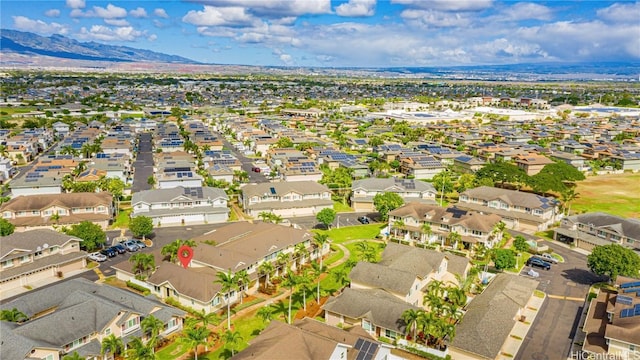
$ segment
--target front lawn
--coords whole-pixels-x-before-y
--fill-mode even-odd
[[[128,209],[120,209],[118,214],[115,219],[111,227],[116,229],[121,228],[119,229],[125,228],[125,229],[129,227],[129,223],[130,219],[131,210],[130,208]]]
[[[624,217],[640,217],[640,203],[637,199],[637,196],[640,192],[640,174],[623,173],[623,174],[592,176],[583,181],[578,182],[576,190],[578,197],[571,205],[571,213],[594,212],[603,212]]]
[[[365,225],[350,226],[338,228],[334,228],[330,230],[314,230],[320,233],[326,233],[332,241],[334,243],[343,243],[350,240],[363,239],[373,239],[380,234],[380,230],[387,225],[373,224]]]
[[[338,213],[351,212],[355,211],[349,206],[339,201],[334,201],[333,209]]]

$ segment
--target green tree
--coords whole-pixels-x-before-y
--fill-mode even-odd
[[[155,259],[153,254],[150,254],[138,252],[130,257],[128,261],[132,263],[134,274],[135,272],[136,276],[141,278],[150,274],[155,268]]]
[[[256,314],[260,318],[266,323],[272,320],[274,315],[275,309],[271,306],[263,306],[258,310]]]
[[[396,209],[400,207],[404,204],[404,200],[400,196],[399,194],[391,192],[386,192],[381,194],[376,194],[373,199],[373,203],[375,208],[380,214],[382,219],[386,221],[388,217],[389,212]]]
[[[127,359],[136,360],[156,360],[156,356],[154,352],[152,344],[146,343],[148,344],[143,343],[140,338],[135,337],[127,345],[128,350],[126,352],[127,356],[126,357]]]
[[[61,359],[64,360],[85,360],[85,358],[80,355],[79,354],[77,351],[75,351],[71,354],[66,355]]]
[[[144,238],[149,235],[153,232],[153,220],[149,217],[141,215],[132,218],[129,224],[129,229],[135,237],[140,237]]]
[[[239,344],[243,339],[240,333],[241,332],[228,330],[223,334],[223,340],[225,344],[225,346],[229,348],[231,351],[231,355],[233,356],[235,355],[235,351],[237,348]]]
[[[147,178],[147,184],[153,187],[156,183],[156,181],[153,175],[152,175]]]
[[[240,294],[240,304],[242,304],[245,291],[247,290],[250,284],[250,279],[247,271],[243,269],[243,270],[236,272],[235,276],[239,290]]]
[[[282,137],[280,138],[279,138],[276,144],[276,147],[279,148],[292,148],[294,145],[293,141],[288,137]]]
[[[519,252],[525,252],[529,250],[529,245],[526,240],[522,235],[517,235],[514,239],[514,245],[515,249]]]
[[[336,211],[331,208],[325,208],[323,209],[317,213],[316,218],[319,222],[323,224],[327,228],[329,228],[331,224],[332,224],[336,217]]]
[[[258,270],[259,274],[265,276],[264,286],[267,287],[270,283],[269,279],[274,270],[274,265],[270,262],[263,262],[258,268]]]
[[[475,175],[466,173],[462,174],[462,176],[461,174],[455,184],[455,190],[459,193],[461,193],[469,189],[474,187],[475,179]]]
[[[514,251],[509,249],[496,249],[493,253],[493,258],[495,265],[496,269],[501,270],[509,268],[512,268],[516,266],[516,255]]]
[[[140,327],[149,340],[149,342],[153,342],[154,347],[157,338],[159,334],[164,328],[164,323],[153,315],[148,315],[150,316],[144,318],[140,323]]]
[[[15,226],[7,220],[2,218],[0,218],[0,236],[6,236],[11,235],[14,231],[15,230]]]
[[[100,226],[89,221],[84,221],[80,223],[72,225],[70,228],[65,229],[65,233],[68,235],[74,236],[82,239],[81,246],[83,248],[90,252],[95,250],[99,248],[106,243],[106,235]]]
[[[198,358],[198,347],[201,345],[205,345],[208,343],[208,339],[211,333],[205,326],[197,326],[193,327],[185,327],[178,341],[184,343],[190,348],[194,348],[194,356],[195,360],[199,359]]]
[[[500,182],[504,186],[504,183],[525,183],[528,178],[527,174],[521,169],[515,165],[504,162],[498,162],[494,163],[491,163],[484,166],[475,173],[476,182],[480,181],[483,179],[489,179],[494,183]]]
[[[114,334],[112,334],[102,340],[101,347],[101,355],[111,354],[115,356],[122,354],[124,350],[124,344],[121,338],[116,337]]]
[[[424,310],[406,309],[402,314],[401,318],[405,322],[406,326],[406,331],[413,330],[413,334],[412,339],[416,342],[416,333],[418,322],[420,318],[420,313],[425,311]]]
[[[283,278],[282,286],[289,288],[289,294],[288,315],[288,319],[287,323],[291,325],[291,314],[292,300],[292,296],[296,286],[298,285],[299,281],[297,276],[290,271],[287,271]]]
[[[636,278],[640,276],[640,256],[632,250],[617,244],[611,244],[602,246],[596,246],[587,257],[587,266],[595,273],[599,275],[604,275],[609,276],[614,282],[618,275],[632,277]]]
[[[193,248],[197,246],[196,242],[192,240],[188,240],[176,239],[176,240],[166,245],[161,248],[161,253],[165,258],[165,260],[169,260],[170,262],[175,263],[178,259],[178,250],[182,245],[186,245]]]
[[[449,171],[442,171],[437,174],[433,176],[432,183],[436,191],[440,193],[442,200],[445,194],[453,192],[455,184],[451,178],[451,175]]]
[[[0,320],[4,321],[17,323],[21,323],[27,320],[29,320],[28,319],[27,315],[20,311],[16,308],[15,307],[11,309],[5,309],[0,311]]]
[[[234,274],[229,269],[227,273],[221,271],[216,273],[217,279],[214,283],[220,284],[221,288],[220,292],[225,294],[227,306],[227,328],[230,329],[231,327],[230,316],[231,314],[230,310],[231,298],[231,293],[237,290],[238,282]]]

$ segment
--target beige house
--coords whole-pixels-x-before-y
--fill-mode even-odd
[[[517,166],[524,171],[527,175],[531,176],[537,174],[548,164],[554,163],[554,161],[542,155],[530,153],[526,155],[516,156],[514,159]]]
[[[379,178],[368,178],[359,180],[353,181],[352,186],[351,206],[357,211],[376,211],[372,200],[376,195],[390,192],[398,194],[406,203],[411,202],[418,202],[431,204],[435,203],[437,191],[430,183],[413,179]]]
[[[0,239],[0,296],[17,289],[43,282],[54,282],[60,280],[68,273],[80,270],[86,267],[86,252],[80,250],[81,239],[48,229],[41,229],[21,232],[16,232]]]
[[[98,193],[68,193],[37,195],[19,196],[12,199],[0,207],[1,216],[16,226],[16,231],[22,231],[37,228],[51,228],[55,225],[70,226],[85,221],[89,221],[106,229],[113,218],[113,199],[111,194],[106,192]]]
[[[113,359],[111,354],[101,354],[101,342],[111,335],[121,339],[126,346],[135,336],[147,342],[147,335],[141,330],[141,324],[145,318],[153,316],[163,324],[158,335],[165,337],[182,330],[185,312],[166,305],[160,302],[117,287],[96,284],[83,278],[79,278],[59,283],[48,288],[27,293],[12,301],[2,305],[2,309],[17,309],[25,314],[29,320],[19,324],[0,322],[0,336],[2,343],[0,350],[0,358],[16,360],[29,359],[59,359],[66,355],[76,352],[84,359]]]
[[[264,183],[254,184],[249,184],[242,187],[242,191],[240,199],[242,203],[244,211],[250,216],[257,218],[261,212],[273,213],[283,217],[310,216],[316,214],[323,209],[328,208],[333,208],[333,202],[331,199],[331,192],[328,187],[313,181],[299,181],[295,182]]]
[[[478,211],[483,213],[499,215],[508,228],[521,231],[541,231],[545,230],[560,219],[559,203],[554,197],[545,197],[535,194],[522,191],[510,190],[484,186],[467,190],[460,194],[458,203],[455,205],[460,208]]]
[[[560,226],[554,229],[554,239],[563,242],[569,243],[583,249],[590,251],[596,246],[613,244],[617,244],[638,251],[640,250],[640,221],[637,219],[629,219],[609,214],[596,212],[570,216],[562,219]]]

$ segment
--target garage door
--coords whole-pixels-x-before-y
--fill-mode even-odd
[[[202,214],[194,214],[192,215],[187,215],[183,216],[183,217],[185,224],[200,224],[204,223],[204,215]]]
[[[182,222],[182,216],[163,216],[160,220],[162,226],[169,226],[179,224],[183,223]]]

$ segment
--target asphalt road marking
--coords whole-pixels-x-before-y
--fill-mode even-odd
[[[571,297],[557,295],[554,295],[548,294],[547,296],[550,298],[564,300],[573,301],[584,302],[585,298]]]

